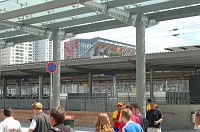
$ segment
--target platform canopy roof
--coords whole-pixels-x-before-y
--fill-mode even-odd
[[[180,51],[191,50],[195,50],[200,49],[200,45],[191,45],[189,46],[185,46],[177,47],[165,48],[165,50],[172,51]]]
[[[120,15],[125,14],[125,15],[129,14],[131,16],[143,14],[150,20],[156,20],[156,22],[187,17],[196,16],[200,14],[200,0],[0,0],[0,37],[3,42],[10,43],[10,42],[14,43],[26,42],[48,38],[45,36],[37,36],[33,33],[38,31],[38,30],[50,31],[56,31],[59,29],[69,33],[78,34],[96,31],[116,28],[130,26],[130,24],[125,22],[124,20],[120,20]],[[39,29],[36,31],[29,29],[33,27]],[[24,30],[20,30],[19,25],[24,27]],[[86,2],[92,2],[92,4]],[[103,12],[102,9],[106,9]],[[28,33],[32,31],[32,34]],[[18,25],[14,25],[17,23]]]
[[[62,60],[61,63],[61,76],[75,76],[88,75],[89,72],[91,72],[95,75],[96,74],[135,74],[136,68],[136,55],[132,55],[134,56],[115,57],[107,58],[91,59],[87,58],[68,60]],[[185,75],[189,72],[191,76],[191,72],[194,73],[195,69],[200,69],[200,50],[186,50],[188,51],[166,52],[162,53],[146,54],[146,69],[148,73],[152,67],[154,71],[160,71],[164,73],[167,72],[171,71],[176,72],[180,72]],[[22,78],[27,77],[34,77],[38,78],[39,75],[49,76],[49,73],[47,72],[45,68],[48,62],[40,62],[36,63],[31,63],[11,65],[6,65],[2,66],[2,76],[7,77],[10,79]],[[171,74],[168,76],[172,77]]]

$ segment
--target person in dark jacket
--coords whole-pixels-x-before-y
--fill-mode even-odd
[[[31,122],[31,124],[29,128],[28,132],[45,132],[46,130],[50,128],[50,125],[48,121],[49,121],[49,115],[45,114],[42,110],[42,106],[43,107],[41,103],[39,102],[34,102],[32,105],[33,113],[34,111],[34,116]]]
[[[148,132],[161,132],[161,122],[163,122],[164,118],[162,113],[158,108],[157,109],[155,104],[156,103],[152,102],[150,104],[151,109],[149,111],[148,110],[146,114],[146,118],[148,121],[148,127],[149,125],[148,129]]]
[[[50,118],[49,122],[52,127],[53,128],[51,128],[45,132],[75,132],[73,128],[68,128],[64,126],[65,113],[65,109],[63,107],[59,106],[57,107],[55,107],[50,110]]]

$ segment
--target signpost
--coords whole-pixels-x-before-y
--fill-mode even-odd
[[[49,62],[46,66],[46,68],[47,72],[51,73],[55,73],[57,70],[57,65],[53,62]]]
[[[57,70],[57,66],[56,63],[52,62],[48,62],[50,63],[47,63],[46,68],[47,72],[51,73],[50,74],[50,110],[52,108],[53,96],[53,91],[52,93],[53,86],[52,88],[53,84],[53,72],[54,74]]]

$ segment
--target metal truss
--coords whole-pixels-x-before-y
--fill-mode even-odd
[[[107,5],[106,4],[102,4],[90,1],[86,1],[86,2],[83,0],[78,1],[83,5],[92,9],[95,11],[99,12],[110,17],[122,22],[131,26],[135,26],[135,25],[137,18],[137,14],[134,14],[134,15],[130,12],[126,11],[128,10],[124,10],[117,8],[111,8]],[[148,27],[156,25],[156,23],[157,23],[155,19],[148,20],[150,19],[147,16],[143,15],[141,19],[141,21],[143,21],[146,25]]]

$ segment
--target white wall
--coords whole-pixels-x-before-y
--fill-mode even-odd
[[[199,109],[200,109],[200,106],[198,105],[159,105],[158,103],[158,108],[162,111],[164,118],[164,120],[162,124],[162,128],[165,129],[193,129],[194,127],[194,123],[192,123],[192,119],[191,112],[193,112]]]

